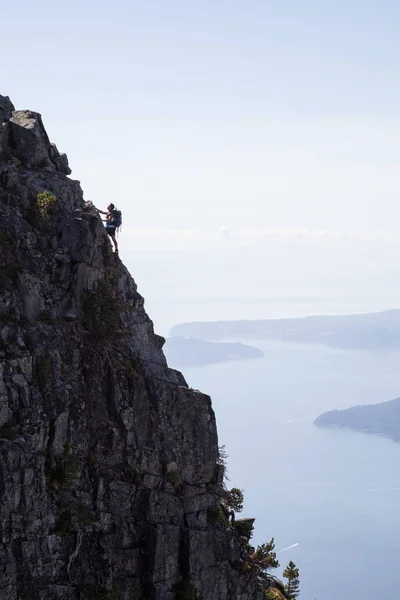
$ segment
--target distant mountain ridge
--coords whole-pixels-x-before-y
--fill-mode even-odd
[[[164,350],[170,365],[174,367],[193,366],[198,366],[234,360],[239,360],[264,357],[264,353],[260,349],[239,342],[235,343],[224,342],[224,343],[211,342],[190,338],[176,337],[167,338]]]
[[[335,410],[324,413],[318,416],[314,423],[316,426],[329,428],[346,428],[357,431],[385,436],[397,442],[400,442],[400,397],[393,400],[377,404],[362,406],[356,406],[342,410]]]
[[[389,349],[400,348],[400,309],[393,309],[380,312],[363,314],[326,316],[313,316],[301,318],[227,321],[185,323],[176,325],[172,328],[171,335],[176,336],[191,337],[204,340],[240,339],[249,340],[253,339],[282,341],[283,342],[316,343],[342,348]]]

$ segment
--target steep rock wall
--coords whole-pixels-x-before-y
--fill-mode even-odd
[[[236,533],[227,523],[215,523],[211,517],[219,503],[222,490],[215,420],[209,397],[188,387],[182,374],[168,368],[162,349],[164,339],[156,335],[134,281],[112,249],[100,219],[91,205],[84,202],[79,182],[70,179],[68,161],[49,140],[38,112],[15,111],[8,98],[0,96],[0,600],[100,599],[119,600],[259,600],[263,596],[257,576],[237,566],[248,560]]]

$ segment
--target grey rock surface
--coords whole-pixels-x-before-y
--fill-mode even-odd
[[[7,98],[3,101],[0,96],[0,119],[7,119],[0,130],[0,150],[6,157],[14,159],[14,163],[21,164],[29,168],[38,168],[49,171],[58,171],[65,174],[71,173],[66,155],[59,153],[55,145],[51,144],[44,127],[40,114],[27,110],[11,112],[12,103],[7,104]]]
[[[6,121],[11,118],[12,114],[15,109],[14,106],[10,100],[8,96],[4,96],[0,95],[0,124]]]
[[[0,598],[6,600],[174,600],[180,596],[176,586],[191,585],[201,600],[262,600],[262,587],[255,573],[236,566],[249,559],[234,529],[227,522],[214,523],[210,516],[223,494],[215,418],[209,397],[188,387],[182,374],[168,367],[162,348],[164,339],[155,334],[134,280],[113,250],[95,208],[84,202],[80,185],[66,176],[70,171],[67,160],[50,142],[38,112],[15,111],[7,98],[0,96],[0,121],[9,118],[0,126]],[[38,194],[48,191],[44,205],[38,202]]]

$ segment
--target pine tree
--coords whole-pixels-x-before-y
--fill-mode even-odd
[[[262,573],[267,573],[269,570],[274,569],[279,567],[279,562],[276,557],[274,538],[272,538],[269,542],[258,546],[256,550],[251,556],[253,561],[259,568]]]
[[[227,502],[228,506],[236,512],[241,512],[243,509],[243,504],[244,500],[243,491],[238,488],[233,488],[227,492]]]
[[[291,560],[283,573],[283,577],[287,579],[287,583],[285,587],[286,592],[290,600],[294,600],[298,597],[300,592],[299,589],[300,582],[299,579],[299,570]]]

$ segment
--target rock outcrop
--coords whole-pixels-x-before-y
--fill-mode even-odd
[[[0,95],[0,122],[1,124],[6,121],[10,119],[14,110],[15,110],[14,106],[10,100],[9,97],[5,97]]]
[[[156,335],[134,281],[112,249],[100,219],[92,206],[84,201],[79,182],[69,179],[68,161],[49,140],[38,112],[16,111],[7,97],[0,96],[0,599],[5,600],[105,599],[114,600],[261,600],[263,586],[248,564],[248,557],[233,527],[214,518],[223,492],[215,419],[209,397],[188,387],[183,376],[168,367],[162,349],[164,339]]]

